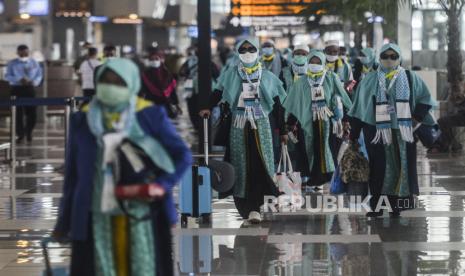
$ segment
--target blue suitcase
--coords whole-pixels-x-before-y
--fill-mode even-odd
[[[196,165],[192,166],[191,170],[186,173],[181,181],[179,196],[179,207],[181,215],[181,225],[187,225],[187,217],[201,218],[203,223],[210,223],[210,219],[212,210],[212,198],[211,175],[210,170],[208,167],[208,119],[204,117],[204,147],[205,151],[204,156],[205,165]]]

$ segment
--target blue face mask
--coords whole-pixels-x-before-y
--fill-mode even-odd
[[[264,47],[266,48],[262,48],[262,53],[266,56],[270,56],[274,54],[274,48],[272,47]]]
[[[306,64],[308,59],[307,60],[307,56],[303,55],[295,55],[293,58],[293,62],[297,65],[298,65],[302,66]]]

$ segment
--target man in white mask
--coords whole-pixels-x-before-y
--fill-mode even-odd
[[[5,78],[9,83],[11,87],[11,94],[19,98],[35,98],[35,87],[39,86],[43,77],[42,70],[39,64],[33,59],[29,57],[29,48],[25,45],[20,45],[17,49],[18,58],[13,60],[8,63]],[[36,121],[36,107],[32,106],[17,106],[17,118],[16,133],[18,137],[18,144],[22,141],[26,134],[28,142],[32,142],[32,134]],[[26,124],[22,121],[26,116]]]
[[[325,43],[325,47],[324,51],[326,58],[326,69],[335,73],[339,76],[340,81],[346,86],[353,81],[353,77],[352,70],[351,66],[347,63],[339,56],[340,50],[339,41],[335,40],[330,40]]]

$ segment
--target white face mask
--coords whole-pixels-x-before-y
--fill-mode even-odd
[[[313,73],[318,73],[323,71],[324,70],[324,66],[321,64],[309,64],[308,67],[309,71]]]
[[[334,55],[326,55],[326,58],[328,62],[332,62],[331,63],[336,61],[339,57],[340,56]]]
[[[161,61],[159,60],[146,60],[146,62],[145,62],[147,67],[158,68],[161,66]]]
[[[251,64],[255,62],[258,58],[258,52],[252,53],[246,52],[248,53],[240,54],[239,57],[241,61],[241,62],[247,65],[247,64]]]
[[[389,59],[385,60],[382,60],[381,58],[380,62],[384,68],[389,69],[393,69],[400,65],[400,59],[394,60]]]
[[[19,59],[23,62],[27,62],[29,59],[29,57],[20,57]]]

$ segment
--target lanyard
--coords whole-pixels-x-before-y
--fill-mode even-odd
[[[327,71],[325,70],[321,78],[321,79],[316,87],[318,88],[322,86],[324,82]],[[312,83],[312,79],[311,78],[307,78],[309,84],[311,88],[314,88],[314,83]]]

